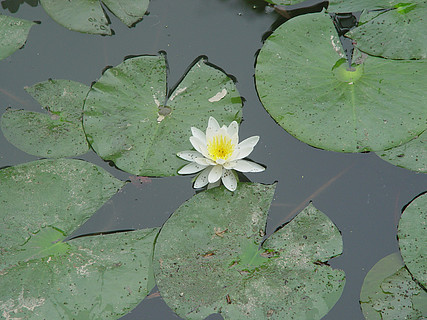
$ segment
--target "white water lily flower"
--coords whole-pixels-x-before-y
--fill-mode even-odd
[[[178,171],[179,174],[191,174],[201,171],[195,180],[194,184],[194,188],[201,188],[208,184],[208,188],[214,186],[219,185],[221,179],[225,187],[230,191],[234,191],[237,186],[237,180],[236,175],[233,170],[244,172],[260,172],[266,170],[262,166],[247,160],[241,160],[250,154],[259,140],[259,136],[251,136],[238,144],[238,124],[235,120],[228,126],[220,126],[215,118],[209,117],[208,126],[205,133],[195,127],[191,127],[192,134],[190,141],[196,151],[183,151],[176,154],[181,158],[191,162]]]

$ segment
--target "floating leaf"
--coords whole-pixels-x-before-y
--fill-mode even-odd
[[[195,63],[169,97],[166,96],[166,64],[164,56],[142,56],[128,59],[119,65],[106,71],[92,87],[85,102],[84,127],[89,141],[95,151],[105,160],[112,160],[117,167],[132,174],[146,176],[167,176],[176,175],[177,170],[187,162],[176,157],[177,152],[192,149],[189,140],[192,127],[205,128],[209,116],[213,116],[221,123],[229,124],[234,120],[240,121],[242,102],[232,80],[221,71],[209,65],[202,58]],[[219,98],[218,93],[223,93]]]
[[[140,21],[146,12],[149,5],[149,0],[102,0],[102,1],[114,15],[120,19],[124,23],[129,27],[133,26],[136,22]]]
[[[112,34],[109,23],[99,0],[39,0],[48,15],[58,23],[71,30],[87,33],[95,34],[108,35]],[[131,26],[141,19],[148,9],[149,0],[103,0],[103,2],[110,10],[114,14],[123,22],[127,25]]]
[[[26,260],[15,255],[30,238],[48,226],[53,227],[67,236],[89,218],[97,209],[123,186],[123,182],[113,177],[100,167],[80,160],[61,159],[59,160],[40,160],[0,170],[0,229],[0,269],[17,263],[19,259]],[[35,252],[29,251],[27,258],[33,256]]]
[[[418,172],[427,173],[427,131],[424,131],[421,135],[406,143],[401,146],[377,153],[382,159],[389,162],[394,165]]]
[[[87,152],[89,148],[82,125],[82,113],[84,100],[89,90],[88,86],[77,82],[66,80],[49,80],[25,89],[50,113],[46,114],[21,110],[9,109],[2,115],[1,122],[1,126],[3,133],[7,140],[20,149],[30,154],[42,157],[61,157],[76,156]]]
[[[397,1],[393,0],[328,0],[328,11],[336,13],[346,13],[350,12],[361,11],[365,9],[380,9],[387,8],[391,7],[391,3],[397,3],[402,0]],[[301,3],[307,0],[265,0],[265,1],[273,4],[282,5],[293,5]]]
[[[156,242],[154,257],[154,270],[157,283],[162,296],[168,305],[180,316],[186,319],[203,319],[213,313],[221,313],[224,319],[294,319],[299,318],[310,319],[319,319],[329,311],[339,298],[343,289],[345,280],[344,271],[331,269],[325,262],[342,252],[342,240],[339,232],[334,224],[311,204],[298,215],[288,224],[278,230],[262,244],[268,211],[276,187],[257,184],[240,183],[235,192],[230,192],[221,186],[199,193],[182,205],[164,225]]]
[[[427,316],[427,294],[416,282],[412,280],[411,276],[405,268],[399,253],[394,253],[382,259],[369,271],[364,280],[361,291],[360,300],[363,313],[367,320],[378,320],[421,319],[420,316]]]
[[[259,96],[264,106],[273,118],[287,131],[299,139],[313,146],[324,149],[342,152],[356,152],[385,150],[405,143],[424,131],[427,119],[425,109],[425,83],[427,83],[427,61],[398,61],[366,56],[356,59],[356,63],[350,71],[346,62],[336,67],[338,62],[345,57],[335,29],[329,16],[323,12],[296,17],[283,24],[267,39],[257,59],[256,72],[256,83]]]
[[[152,266],[153,244],[159,229],[155,228],[130,232],[84,237],[72,240],[66,243],[60,242],[49,244],[46,240],[52,236],[51,231],[41,231],[29,240],[49,249],[43,256],[25,263],[21,263],[4,270],[0,278],[0,313],[7,319],[17,318],[28,319],[117,319],[129,312],[143,299],[154,286],[154,279]],[[64,248],[59,252],[52,253],[52,246]]]
[[[427,20],[423,18],[427,15],[427,1],[415,1],[411,3],[402,3],[396,6],[396,9],[386,11],[376,15],[376,17],[345,34],[356,42],[356,47],[362,51],[371,55],[380,56],[393,59],[423,59],[427,58],[427,44],[425,32],[427,28]],[[362,20],[368,20],[370,13],[364,12],[361,17]]]
[[[0,14],[0,60],[7,57],[17,50],[23,46],[26,40],[28,35],[31,28],[34,24],[34,22],[29,21]]]
[[[402,214],[399,224],[398,231],[399,246],[404,261],[408,269],[411,273],[423,286],[427,287],[427,250],[426,246],[427,240],[427,194],[423,194],[415,199],[407,206]]]

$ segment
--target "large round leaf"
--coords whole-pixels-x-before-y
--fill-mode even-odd
[[[23,46],[27,38],[30,29],[34,24],[33,22],[0,14],[0,60],[5,58]]]
[[[89,150],[82,124],[82,113],[84,100],[89,90],[88,86],[77,82],[66,80],[49,80],[25,89],[50,113],[46,114],[21,110],[9,109],[2,115],[1,122],[1,128],[7,140],[20,149],[30,154],[42,157],[61,157],[76,156],[84,153]]]
[[[401,4],[394,10],[390,10],[380,13],[374,18],[345,34],[354,40],[357,48],[371,55],[380,56],[393,59],[423,59],[427,58],[427,41],[425,31],[427,28],[427,19],[423,18],[427,15],[427,1],[413,1],[416,3],[405,3]],[[371,13],[364,12],[360,18],[362,20],[366,20]]]
[[[404,262],[411,273],[419,282],[425,286],[427,286],[427,249],[426,245],[427,241],[427,194],[424,194],[414,199],[405,209],[399,222],[398,232],[399,246]]]
[[[175,176],[178,168],[186,163],[176,156],[177,152],[191,149],[190,139],[192,126],[202,130],[206,127],[209,116],[213,116],[221,123],[227,124],[235,120],[240,121],[242,102],[232,80],[224,73],[201,60],[195,63],[169,97],[166,96],[166,64],[164,56],[142,56],[126,60],[121,64],[106,71],[91,89],[85,102],[84,127],[89,141],[95,151],[105,160],[111,160],[121,169],[132,174],[148,176]]]
[[[14,254],[22,244],[26,243],[31,236],[47,226],[51,226],[59,230],[65,235],[69,234],[82,224],[106,201],[122,187],[125,183],[113,177],[103,169],[95,165],[79,160],[62,160],[41,160],[11,167],[0,170],[0,270],[19,261],[19,257]]]
[[[361,291],[360,297],[360,301],[363,313],[367,320],[396,320],[421,319],[422,316],[427,316],[427,294],[416,282],[412,280],[411,276],[405,268],[399,253],[394,253],[382,259],[369,271],[364,280]]]
[[[159,229],[155,228],[123,233],[83,237],[64,243],[58,240],[54,230],[42,230],[39,234],[33,235],[29,242],[32,251],[38,246],[38,255],[30,260],[24,260],[19,264],[2,271],[0,278],[0,314],[7,319],[117,319],[129,312],[143,299],[154,286],[154,279],[152,265],[153,244]],[[52,250],[53,245],[56,249]]]
[[[401,146],[390,149],[385,151],[377,152],[377,154],[384,160],[389,162],[394,165],[418,172],[427,173],[427,129],[421,135],[406,143]]]
[[[378,9],[389,8],[393,3],[397,3],[401,0],[329,0],[327,8],[329,12],[342,13],[346,13],[350,12],[361,11],[365,9]],[[301,3],[307,0],[265,0],[265,1],[273,4],[282,5],[293,5]]]
[[[71,30],[87,33],[95,34],[108,35],[112,34],[107,17],[105,16],[100,0],[39,0],[46,12],[58,23]],[[122,21],[127,25],[130,26],[142,19],[148,7],[149,0],[103,0],[107,7]]]
[[[322,213],[310,205],[306,208],[287,225],[277,231],[260,247],[263,239],[268,210],[274,193],[275,186],[241,183],[235,192],[229,192],[223,186],[199,193],[182,205],[163,226],[156,243],[154,258],[154,272],[161,295],[169,306],[180,316],[186,319],[203,319],[213,313],[221,313],[224,319],[319,319],[329,311],[339,298],[343,289],[345,280],[344,271],[334,270],[324,263],[342,252],[342,241],[340,233],[332,222]]]
[[[397,61],[365,56],[349,71],[336,31],[329,16],[324,13],[316,13],[293,18],[278,28],[266,41],[257,59],[256,72],[256,84],[260,98],[264,106],[274,119],[291,134],[312,146],[333,151],[350,152],[385,150],[407,142],[425,130],[427,115],[425,107],[427,83],[427,61]]]

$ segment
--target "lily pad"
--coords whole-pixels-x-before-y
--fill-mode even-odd
[[[0,279],[0,313],[7,319],[117,319],[129,312],[145,297],[154,286],[154,279],[152,265],[153,244],[158,231],[157,228],[121,233],[82,237],[66,242],[56,241],[55,231],[47,226],[47,230],[43,230],[32,236],[29,242],[32,252],[36,246],[39,255],[30,260],[24,260],[18,264],[2,271]],[[43,248],[47,249],[41,254]],[[49,240],[55,240],[53,244]]]
[[[171,94],[167,97],[166,72],[166,61],[163,55],[157,56],[141,56],[128,59],[116,67],[107,70],[92,87],[85,102],[84,119],[84,128],[89,142],[94,150],[105,160],[112,160],[118,168],[130,173],[143,176],[169,176],[176,175],[178,169],[187,162],[176,157],[177,152],[192,149],[188,138],[192,135],[190,127],[205,128],[209,116],[213,116],[221,123],[230,123],[235,120],[240,122],[242,102],[233,81],[223,72],[211,66],[203,59],[198,60],[191,68]]]
[[[424,194],[414,199],[405,209],[399,222],[398,232],[399,246],[404,261],[408,269],[415,278],[426,288],[427,283],[427,250],[426,246],[427,240],[427,231],[426,227],[427,223],[427,194]]]
[[[77,82],[66,80],[49,80],[25,89],[48,111],[48,114],[13,109],[9,109],[2,115],[1,122],[1,128],[6,139],[18,148],[30,154],[42,157],[53,157],[57,158],[61,157],[76,156],[87,152],[89,148],[82,125],[82,116],[84,100],[89,90],[88,86]]]
[[[345,61],[345,56],[335,29],[329,16],[323,12],[296,17],[281,25],[266,41],[258,56],[256,68],[256,83],[259,96],[265,108],[276,121],[288,132],[305,143],[323,149],[342,152],[356,152],[386,150],[407,142],[424,131],[427,119],[425,109],[427,74],[427,60],[397,61],[362,55],[350,69]]]
[[[125,183],[113,177],[103,169],[95,165],[80,160],[61,159],[57,160],[40,160],[0,170],[0,221],[0,270],[17,263],[21,260],[25,260],[38,255],[31,250],[26,253],[24,258],[21,246],[28,242],[32,236],[39,233],[44,228],[50,226],[63,234],[68,235],[83,223],[114,194],[125,184]]]
[[[109,21],[106,16],[99,0],[40,0],[41,4],[49,16],[51,16],[56,22],[69,29],[75,31],[86,33],[106,35],[111,35],[112,32],[109,26]],[[102,2],[107,6],[109,10],[128,26],[131,26],[142,19],[148,8],[149,0],[103,0]]]
[[[377,153],[382,159],[389,162],[394,165],[408,169],[414,171],[422,173],[427,173],[427,131],[424,131],[421,135],[406,143],[401,146]]]
[[[382,259],[369,271],[364,280],[360,296],[360,300],[363,313],[367,320],[404,320],[412,319],[416,320],[421,318],[427,316],[427,294],[416,282],[412,280],[411,276],[404,266],[402,259],[398,253],[394,253]]]
[[[325,261],[342,253],[342,238],[336,226],[322,213],[311,204],[289,223],[277,231],[262,244],[269,206],[273,197],[275,186],[245,183],[240,183],[235,192],[229,192],[222,186],[199,193],[182,205],[164,225],[157,240],[154,255],[154,272],[161,295],[169,306],[181,317],[188,319],[203,319],[213,313],[219,313],[226,319],[320,319],[331,309],[341,295],[345,281],[344,271],[331,269]]]
[[[31,28],[35,23],[30,21],[12,17],[0,14],[0,60],[7,57],[20,48],[24,45],[28,35]]]
[[[423,18],[427,15],[427,1],[413,1],[410,3],[402,3],[396,6],[395,10],[387,10],[376,15],[376,17],[345,34],[356,42],[356,47],[362,51],[372,55],[393,59],[427,59],[427,42],[425,32],[427,28],[427,20]],[[367,20],[370,13],[364,12],[361,17],[362,20]]]
[[[392,0],[329,0],[328,8],[327,8],[329,12],[340,13],[346,13],[350,12],[361,11],[365,9],[380,9],[387,8],[391,7],[391,3],[397,3],[400,1]],[[265,0],[265,1],[273,4],[282,5],[293,5],[301,3],[307,0]]]

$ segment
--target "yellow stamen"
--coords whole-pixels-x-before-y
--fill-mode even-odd
[[[212,160],[215,161],[219,159],[227,160],[233,153],[235,147],[232,143],[231,139],[228,137],[221,134],[215,136],[209,141],[207,145],[207,149]]]

